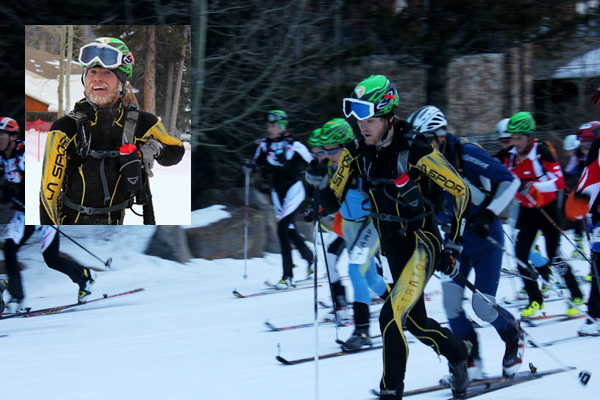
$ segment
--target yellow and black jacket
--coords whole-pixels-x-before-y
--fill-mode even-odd
[[[446,239],[461,243],[470,200],[470,194],[465,182],[439,151],[421,140],[413,140],[410,144],[403,135],[403,125],[400,121],[395,126],[392,142],[388,147],[379,148],[365,144],[362,140],[355,141],[346,146],[341,156],[337,170],[330,182],[330,186],[321,192],[321,202],[326,212],[333,212],[342,203],[353,177],[360,177],[363,182],[363,189],[370,195],[372,216],[382,241],[382,246],[395,244],[400,237],[413,235],[416,230],[422,229],[433,232],[439,237],[439,232],[434,221],[435,207],[433,203],[436,199],[443,198],[442,193],[445,189],[453,195],[454,202],[451,231]],[[393,180],[401,174],[400,169],[404,170],[416,184],[424,200],[420,209],[411,208],[403,199]],[[403,158],[405,165],[400,167]]]
[[[59,119],[52,124],[46,143],[43,165],[40,195],[40,224],[81,224],[85,225],[102,224],[118,225],[123,223],[125,208],[131,204],[133,194],[124,188],[119,169],[119,149],[122,143],[123,128],[127,113],[127,108],[120,99],[112,108],[96,108],[84,99],[76,104],[72,113]],[[160,164],[166,166],[174,165],[181,161],[185,150],[181,141],[169,135],[162,124],[155,115],[140,111],[134,131],[134,143],[138,149],[151,137],[162,143],[163,149],[156,161]],[[79,132],[75,116],[85,128],[83,133]],[[74,204],[82,207],[74,208]]]

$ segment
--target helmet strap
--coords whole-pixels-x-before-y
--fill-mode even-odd
[[[392,114],[390,117],[389,113],[387,116],[382,117],[382,119],[385,118],[387,122],[388,126],[379,142],[376,145],[377,150],[380,150],[381,146],[387,142],[388,135],[389,133],[393,128],[393,121],[395,117]]]

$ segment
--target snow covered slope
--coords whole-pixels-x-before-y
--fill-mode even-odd
[[[317,338],[313,327],[283,332],[268,332],[263,322],[268,319],[275,325],[311,323],[314,317],[313,289],[308,289],[243,299],[235,298],[231,290],[249,293],[265,290],[264,279],[276,281],[281,275],[281,255],[267,254],[264,258],[247,260],[248,280],[243,279],[244,261],[227,259],[211,261],[196,259],[184,265],[144,255],[143,251],[153,231],[152,227],[127,226],[123,227],[63,227],[64,231],[102,258],[113,257],[113,270],[99,272],[93,297],[142,287],[146,291],[88,305],[54,315],[0,320],[0,351],[2,363],[2,400],[59,400],[154,399],[285,400],[316,399],[316,371],[314,362],[286,367],[275,360],[279,348],[282,356],[292,359],[313,356],[317,341],[320,354],[338,351],[334,338],[347,339],[353,331],[351,327],[337,329],[327,325],[320,326]],[[548,351],[562,363],[591,371],[593,375],[587,388],[579,384],[575,374],[562,373],[481,396],[481,400],[504,399],[598,399],[600,391],[599,338],[585,338],[548,347]],[[372,398],[370,390],[378,386],[382,369],[381,350],[376,350],[318,362],[318,393],[320,399],[366,400]],[[39,252],[39,245],[34,235],[18,255],[26,267],[23,277],[29,307],[39,308],[71,303],[76,300],[77,287],[65,276],[46,267]],[[417,342],[411,345],[405,384],[407,390],[435,384],[447,371],[446,360],[438,358],[431,349]],[[485,372],[490,375],[500,374],[504,346],[493,329],[488,326],[478,330]],[[575,335],[582,319],[526,329],[539,342]],[[427,304],[430,315],[440,321],[446,321],[441,305],[440,280],[434,277],[425,291],[432,294]],[[527,347],[524,366],[531,362],[541,370],[557,368],[561,366],[541,349]],[[91,266],[102,267],[101,263],[61,236],[61,250]],[[522,284],[514,278],[502,277],[499,297],[510,296]],[[450,390],[411,397],[417,400],[450,398]],[[546,303],[548,313],[563,312],[567,305],[558,301]],[[319,299],[329,302],[329,289],[324,285],[318,292]],[[583,261],[574,263],[582,274],[589,271]],[[296,275],[303,279],[305,271],[302,263]],[[373,335],[379,332],[375,321],[370,328]],[[319,319],[326,317],[326,310],[319,309]],[[294,257],[300,265],[300,256],[295,251]],[[348,281],[346,285],[351,299],[351,287]]]

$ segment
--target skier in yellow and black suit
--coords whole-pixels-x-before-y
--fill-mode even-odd
[[[176,164],[183,158],[184,148],[181,141],[169,135],[162,124],[155,115],[137,110],[123,103],[124,87],[132,72],[133,57],[123,42],[113,38],[99,38],[81,49],[80,62],[85,69],[82,78],[85,88],[85,98],[77,103],[73,111],[52,124],[46,144],[43,166],[40,199],[40,224],[76,224],[87,225],[104,224],[116,225],[123,224],[125,209],[133,203],[134,195],[139,204],[147,204],[151,201],[148,178],[153,176],[152,169],[154,160],[165,167]],[[148,218],[144,209],[144,223],[152,223],[153,217]],[[144,167],[141,173],[140,163]]]
[[[387,257],[394,282],[382,309],[379,321],[384,345],[383,355],[384,369],[380,385],[382,399],[402,399],[408,348],[402,327],[406,327],[419,340],[447,358],[452,375],[451,382],[453,392],[458,399],[465,395],[468,383],[467,368],[468,345],[446,328],[427,316],[423,295],[425,286],[436,269],[453,276],[458,270],[462,238],[470,197],[468,189],[464,181],[439,152],[425,142],[416,140],[410,142],[404,137],[405,123],[397,120],[393,113],[398,104],[398,94],[394,84],[381,74],[363,80],[354,90],[353,98],[344,99],[344,110],[347,117],[355,115],[363,138],[345,146],[336,172],[329,184],[322,178],[327,175],[323,164],[312,161],[305,177],[308,183],[319,188],[320,202],[326,212],[334,212],[343,201],[353,178],[360,177],[371,201],[371,213],[380,237],[382,254]],[[434,219],[435,208],[430,199],[439,199],[443,189],[454,195],[452,228],[443,245],[441,235]]]

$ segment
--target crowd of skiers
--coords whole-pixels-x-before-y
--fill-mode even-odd
[[[575,256],[585,257],[583,243],[591,236],[591,293],[587,305],[588,320],[579,330],[580,335],[600,335],[600,301],[598,297],[598,261],[600,257],[600,214],[595,204],[600,185],[600,121],[583,124],[575,136],[565,137],[564,148],[569,154],[564,171],[552,145],[534,137],[537,125],[531,113],[524,111],[498,122],[495,130],[502,149],[492,157],[481,147],[449,132],[446,114],[431,104],[414,111],[405,122],[397,117],[398,93],[394,83],[381,74],[363,79],[343,102],[344,116],[356,119],[360,133],[356,136],[349,122],[340,118],[331,119],[308,135],[307,147],[288,131],[288,115],[279,109],[269,112],[267,118],[268,136],[259,142],[253,160],[243,167],[246,174],[262,169],[272,172],[272,196],[283,259],[283,275],[275,288],[285,289],[294,285],[292,242],[307,262],[307,275],[312,273],[313,255],[294,225],[294,217],[307,195],[314,199],[303,213],[306,222],[334,217],[333,232],[338,235],[327,244],[326,265],[331,278],[334,307],[341,312],[347,303],[336,265],[342,250],[348,250],[348,272],[353,286],[355,331],[342,346],[351,351],[370,344],[369,317],[370,291],[385,300],[378,320],[384,345],[384,369],[380,385],[381,399],[402,398],[408,349],[404,329],[448,359],[450,374],[449,383],[457,399],[465,396],[469,380],[483,378],[476,331],[463,308],[463,289],[473,286],[466,279],[472,269],[475,273],[472,309],[478,317],[495,328],[506,347],[502,363],[504,376],[512,377],[521,366],[526,339],[517,319],[495,299],[501,273],[503,252],[516,254],[518,273],[522,278],[527,299],[520,318],[529,318],[544,309],[545,291],[561,280],[569,290],[567,316],[584,312],[584,296],[568,261],[558,251],[561,235],[566,236],[560,225],[575,230]],[[451,329],[445,328],[427,315],[423,294],[426,284],[436,271],[442,272],[443,304]],[[393,282],[386,283],[377,271],[382,257],[387,261]],[[545,257],[535,245],[540,230],[545,241]],[[507,216],[515,225],[506,233],[500,216]]]

